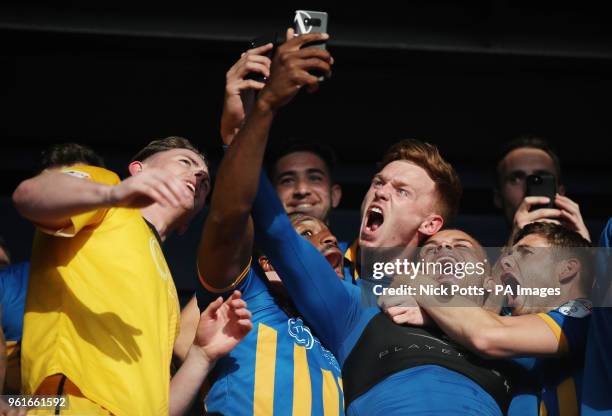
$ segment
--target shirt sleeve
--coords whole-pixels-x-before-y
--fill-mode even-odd
[[[560,346],[560,351],[571,355],[584,354],[591,312],[591,306],[589,300],[575,299],[550,312],[537,315],[544,320],[556,336]]]
[[[236,278],[232,284],[225,288],[221,289],[214,288],[207,284],[204,278],[198,274],[200,279],[201,284],[196,291],[196,295],[198,306],[202,312],[211,302],[212,302],[220,296],[226,299],[232,294],[234,290],[239,290],[242,294],[242,298],[248,301],[248,298],[252,296],[253,288],[254,272],[250,260],[249,262],[241,274]]]
[[[257,245],[268,257],[284,284],[294,304],[324,344],[336,355],[342,343],[361,316],[360,298],[356,296],[357,291],[349,291],[326,260],[312,244],[295,232],[276,193],[265,174],[262,172],[257,195],[253,207],[253,217],[255,228],[255,240]]]
[[[73,237],[85,227],[98,225],[103,219],[110,208],[98,208],[100,209],[85,212],[75,215],[70,218],[70,226],[55,230],[52,229],[40,228],[45,233],[57,236],[66,237]],[[114,173],[108,170],[98,167],[82,165],[68,167],[64,168],[60,172],[82,179],[108,185],[116,185],[120,183],[119,177]]]
[[[24,262],[11,265],[0,271],[0,307],[2,310],[2,326],[6,341],[20,341],[22,336],[24,311],[29,274],[29,262]]]
[[[602,232],[600,236],[599,246],[602,247],[612,247],[612,218],[610,218],[607,224]]]

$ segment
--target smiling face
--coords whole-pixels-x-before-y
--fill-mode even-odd
[[[307,151],[296,151],[282,157],[276,162],[273,180],[278,195],[287,213],[302,213],[322,220],[327,222],[330,210],[338,205],[341,197],[339,186],[332,183],[329,170],[323,160],[313,152]]]
[[[388,164],[374,177],[362,204],[361,211],[362,217],[359,241],[360,247],[417,247],[419,238],[418,232],[423,231],[422,225],[434,217],[440,222],[427,231],[433,234],[441,227],[443,221],[440,215],[434,214],[438,197],[435,184],[424,169],[409,161],[403,160],[397,160]]]
[[[145,161],[141,162],[143,169],[150,168],[157,168],[162,169],[174,175],[181,180],[194,196],[185,206],[175,208],[169,207],[167,208],[176,210],[176,214],[177,218],[189,219],[202,209],[210,189],[210,182],[208,168],[200,156],[196,153],[188,149],[179,148],[169,150],[156,153],[147,158]]]

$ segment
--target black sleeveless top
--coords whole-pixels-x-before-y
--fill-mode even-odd
[[[438,329],[403,326],[395,324],[382,313],[378,313],[368,324],[346,360],[342,369],[346,407],[355,399],[388,376],[403,370],[424,365],[437,365],[459,373],[469,378],[479,385],[496,400],[502,412],[506,412],[511,399],[511,390],[510,379],[505,375],[510,369],[507,364],[494,360],[485,360],[466,350],[447,337]]]

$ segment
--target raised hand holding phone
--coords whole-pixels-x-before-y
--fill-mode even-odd
[[[264,81],[270,76],[271,54],[274,46],[270,41],[252,48],[243,53],[226,74],[226,82],[224,104],[221,120],[220,131],[224,144],[229,145],[241,127],[254,102],[254,94],[262,89],[265,85]]]
[[[315,70],[319,71],[327,76],[331,75],[331,67],[333,60],[328,51],[317,48],[302,48],[303,44],[326,40],[330,37],[325,33],[311,33],[296,37],[294,35],[294,31],[291,27],[286,33],[286,42],[278,47],[271,64],[270,77],[266,85],[258,96],[258,103],[274,111],[290,102],[302,87],[306,87],[308,92],[313,92],[317,90],[319,85],[319,79],[308,72]]]

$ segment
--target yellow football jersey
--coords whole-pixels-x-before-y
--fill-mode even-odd
[[[72,226],[62,230],[37,230],[33,246],[30,278],[25,310],[22,350],[22,386],[24,394],[33,394],[48,375],[63,373],[80,389],[84,396],[117,415],[168,415],[168,408],[171,355],[179,324],[179,305],[175,286],[157,238],[137,209],[111,208],[93,211],[74,216],[71,220]],[[105,169],[88,166],[74,166],[63,170],[68,174],[110,185],[119,184],[118,176]]]

